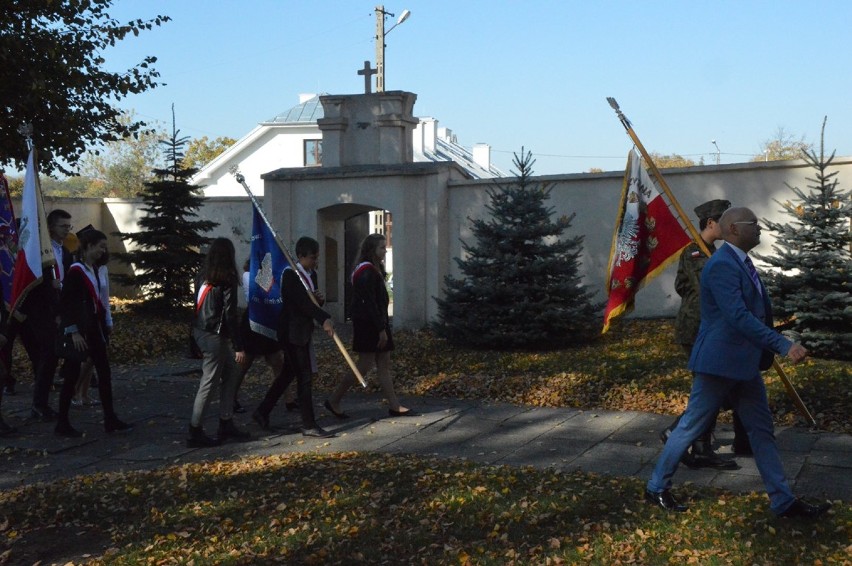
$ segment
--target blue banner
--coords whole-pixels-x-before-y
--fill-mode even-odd
[[[6,178],[0,172],[0,287],[2,287],[2,297],[8,309],[11,302],[11,294],[13,273],[18,245],[18,236],[14,213],[8,190],[8,184]]]
[[[277,339],[277,329],[282,306],[279,276],[287,265],[286,258],[256,207],[253,207],[253,227],[251,241],[250,264],[250,274],[248,292],[248,307],[250,327],[252,331],[274,340]]]

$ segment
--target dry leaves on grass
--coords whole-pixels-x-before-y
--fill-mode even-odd
[[[692,375],[686,368],[687,360],[680,346],[672,344],[673,329],[671,320],[626,320],[591,345],[563,350],[544,352],[479,351],[456,348],[427,331],[399,332],[394,337],[396,348],[391,357],[397,391],[403,394],[471,399],[481,399],[537,406],[639,411],[675,415],[684,411],[691,386]],[[852,406],[852,363],[838,361],[813,359],[796,366],[783,364],[817,422],[818,430],[852,433],[850,410]],[[778,425],[805,425],[776,375],[770,371],[765,374],[770,401]],[[342,370],[342,357],[328,341],[317,341],[321,353],[319,388],[332,388]],[[722,412],[721,420],[730,421],[730,413]],[[375,377],[367,379],[377,392]]]
[[[118,564],[242,564],[267,563],[336,564],[399,562],[401,556],[425,564],[692,563],[763,563],[768,555],[777,563],[842,563],[852,528],[852,509],[839,501],[826,521],[815,523],[780,522],[769,515],[764,495],[731,495],[718,490],[685,488],[680,493],[691,500],[691,512],[674,518],[641,502],[642,481],[587,474],[488,466],[403,455],[345,453],[329,455],[291,454],[182,465],[156,471],[94,475],[0,493],[0,531],[11,562]]]

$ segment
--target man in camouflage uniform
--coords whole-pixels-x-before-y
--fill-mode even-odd
[[[703,268],[709,257],[702,252],[697,243],[691,242],[680,255],[675,285],[675,289],[682,299],[681,305],[675,320],[675,342],[682,345],[688,357],[691,352],[700,324],[700,279]],[[693,444],[690,450],[684,456],[683,463],[692,468],[737,469],[737,464],[732,460],[721,458],[712,449],[712,436],[715,426],[715,418],[710,426]],[[703,203],[694,209],[699,221],[700,236],[711,254],[715,251],[715,242],[721,239],[721,226],[717,223],[723,212],[729,208],[731,203],[726,200],[716,199]],[[750,454],[750,449],[746,434],[736,414],[734,414],[735,439],[734,444],[735,454]],[[664,443],[679,421],[679,416],[670,427],[660,435]]]
[[[709,257],[702,252],[697,243],[693,241],[681,252],[674,288],[682,300],[675,322],[675,342],[683,346],[687,354],[690,355],[700,324],[700,279],[703,268]],[[730,207],[730,201],[717,199],[703,203],[694,209],[699,221],[700,236],[711,254],[715,251],[715,242],[721,239],[721,226],[717,223],[722,213]]]

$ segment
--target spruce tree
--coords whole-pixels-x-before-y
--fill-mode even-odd
[[[198,219],[197,211],[205,198],[198,193],[199,187],[189,184],[189,179],[198,169],[183,167],[183,150],[189,138],[180,136],[175,126],[173,109],[173,126],[171,138],[161,141],[167,165],[164,169],[153,169],[155,180],[145,183],[145,188],[140,194],[145,204],[142,210],[147,214],[139,220],[140,232],[116,234],[134,247],[127,253],[117,254],[118,259],[134,268],[136,275],[114,275],[115,280],[127,285],[136,285],[150,303],[156,306],[180,306],[192,301],[192,283],[205,257],[199,249],[211,240],[203,235],[219,223]]]
[[[475,246],[461,242],[467,258],[455,260],[465,277],[459,279],[446,276],[444,298],[436,298],[439,309],[438,320],[433,326],[437,333],[455,344],[481,349],[549,349],[592,340],[597,334],[601,307],[591,303],[592,295],[581,283],[579,264],[583,235],[561,240],[560,235],[570,226],[574,215],[552,219],[554,209],[544,206],[551,189],[546,185],[533,182],[531,178],[534,161],[531,154],[522,148],[520,156],[515,153],[516,181],[506,186],[489,188],[490,203],[486,207],[492,217],[487,220],[471,220]]]
[[[764,219],[764,225],[777,236],[772,255],[757,255],[774,269],[765,274],[765,280],[773,301],[773,309],[778,320],[787,321],[784,327],[793,338],[800,341],[815,355],[839,359],[852,359],[852,234],[849,229],[852,216],[852,192],[838,188],[837,170],[829,172],[835,153],[826,158],[824,150],[824,119],[818,155],[813,149],[803,150],[803,158],[815,171],[814,178],[806,178],[810,183],[807,192],[787,184],[796,197],[791,201],[783,202],[776,201],[792,219],[786,223],[777,223]]]

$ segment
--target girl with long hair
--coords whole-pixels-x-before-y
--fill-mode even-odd
[[[394,349],[388,312],[389,296],[385,284],[386,274],[384,262],[387,251],[386,238],[380,234],[369,234],[362,243],[357,262],[351,276],[353,298],[351,312],[353,328],[353,350],[359,354],[357,366],[362,375],[366,376],[369,371],[376,367],[379,384],[389,405],[389,414],[396,417],[405,416],[415,416],[415,412],[400,405],[394,389],[390,373],[390,352]],[[355,382],[355,375],[348,370],[341,378],[337,387],[323,405],[335,416],[342,419],[348,418],[347,414],[341,410],[340,403],[344,395]]]
[[[240,280],[236,265],[234,244],[229,239],[220,237],[212,242],[196,285],[196,313],[193,325],[193,335],[203,355],[202,375],[194,402],[187,443],[188,447],[205,447],[218,445],[229,438],[239,441],[250,440],[250,434],[237,428],[233,422],[234,397],[237,383],[237,365],[245,361],[245,350],[239,330],[239,315],[237,305]],[[220,389],[218,438],[207,437],[203,429],[204,414],[212,397],[212,392],[218,385]]]

